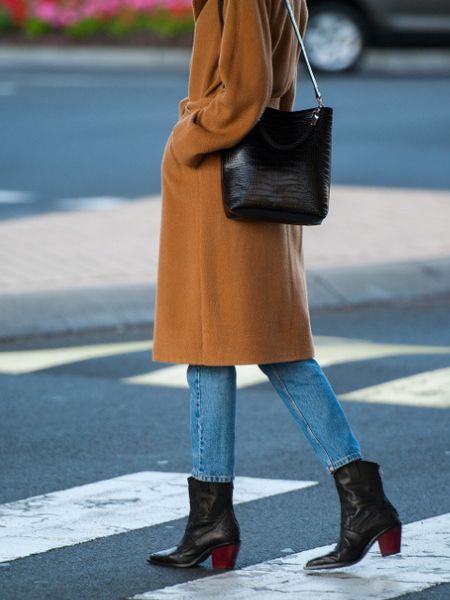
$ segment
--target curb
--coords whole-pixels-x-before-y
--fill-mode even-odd
[[[116,329],[143,326],[153,326],[154,314],[155,286],[151,284],[101,287],[21,294],[8,294],[0,297],[0,342],[6,343],[14,340]],[[370,304],[391,304],[397,302],[436,298],[450,293],[450,257],[432,260],[392,263],[383,265],[346,267],[341,269],[322,269],[306,270],[309,304],[311,310],[317,309],[355,307]]]
[[[107,46],[77,46],[63,47],[48,45],[33,46],[0,44],[0,67],[17,66],[104,68],[138,67],[165,68],[173,68],[188,67],[191,55],[191,48],[163,47],[148,47],[144,48]],[[450,75],[450,48],[425,48],[371,48],[367,49],[356,74],[364,73],[404,75]]]
[[[0,44],[0,67],[11,66],[75,67],[92,68],[119,68],[127,66],[132,67],[151,67],[155,68],[188,67],[191,54],[191,50],[183,48],[161,47],[136,48],[126,47],[92,47],[88,46],[70,47],[38,46],[39,47],[3,45]]]
[[[326,308],[357,305],[369,303],[392,303],[398,301],[409,301],[417,299],[439,296],[450,293],[450,256],[441,258],[372,265],[364,265],[339,268],[316,269],[306,274],[312,308]]]

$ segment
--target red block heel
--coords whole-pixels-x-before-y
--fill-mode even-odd
[[[240,544],[238,543],[236,544],[232,544],[214,549],[212,552],[212,567],[222,569],[231,569],[234,567],[237,556],[240,548]]]
[[[378,537],[377,539],[382,556],[386,556],[400,552],[401,538],[401,525],[395,527],[388,530]]]

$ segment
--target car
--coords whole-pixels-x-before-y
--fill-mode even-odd
[[[304,43],[311,66],[318,71],[335,73],[349,71],[357,69],[366,49],[372,47],[408,47],[428,46],[441,47],[450,45],[450,0],[307,0],[309,16]]]

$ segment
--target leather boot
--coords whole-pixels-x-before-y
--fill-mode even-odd
[[[308,570],[336,568],[352,565],[361,560],[377,540],[382,557],[400,552],[401,524],[397,511],[385,495],[379,472],[380,465],[374,462],[358,459],[336,469],[333,473],[341,506],[341,523],[339,541],[333,550],[327,554],[310,560],[304,565],[304,569]]]
[[[190,476],[187,480],[189,493],[190,511],[185,532],[181,542],[176,546],[153,553],[148,557],[147,562],[176,567],[190,567],[202,562],[212,555],[212,564],[213,568],[233,569],[240,546],[240,528],[234,512],[232,500],[233,488],[233,482],[206,482]]]

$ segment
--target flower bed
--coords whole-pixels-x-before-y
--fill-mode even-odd
[[[28,43],[45,42],[64,42],[75,43],[79,41],[90,43],[122,42],[139,44],[143,43],[170,44],[180,45],[178,41],[190,43],[192,37],[193,25],[191,0],[0,0],[0,41]]]

